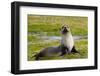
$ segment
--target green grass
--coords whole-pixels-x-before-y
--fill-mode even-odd
[[[42,50],[41,49],[52,46],[56,46],[60,45],[60,41],[51,41],[47,42],[42,40],[40,37],[43,36],[60,36],[60,34],[61,26],[65,24],[69,25],[70,29],[71,29],[72,35],[81,36],[87,36],[88,32],[87,34],[88,30],[87,26],[88,24],[88,18],[86,17],[69,16],[42,16],[32,15],[28,15],[28,61],[34,61],[34,58],[36,57],[31,57],[37,53],[38,53]],[[88,43],[88,40],[86,39],[83,39],[75,41],[75,45],[76,49],[81,53],[79,54],[68,54],[62,57],[62,56],[46,57],[41,58],[41,60],[48,60],[63,59],[72,59],[87,58],[88,56],[88,47],[87,49],[88,45],[87,47]]]
[[[69,26],[71,29],[72,34],[75,35],[87,35],[87,26],[88,22],[87,24],[88,18],[86,17],[82,17],[72,16],[74,17],[70,16],[62,16],[64,17],[60,16],[39,16],[29,15],[28,18],[28,32],[36,32],[34,33],[41,32],[47,32],[47,35],[51,36],[55,35],[54,36],[56,35],[57,36],[61,35],[58,33],[60,33],[60,29],[62,25],[66,24],[69,25]]]

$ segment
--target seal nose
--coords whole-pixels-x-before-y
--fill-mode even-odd
[[[67,28],[65,26],[64,31],[67,32],[68,32]]]
[[[63,29],[62,33],[64,34],[68,32],[67,27],[63,27]]]

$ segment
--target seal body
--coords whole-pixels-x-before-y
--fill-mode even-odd
[[[57,46],[53,47],[49,47],[45,48],[39,52],[36,56],[35,60],[39,60],[41,56],[42,57],[49,57],[58,56],[62,53],[61,48],[60,46]]]
[[[65,46],[67,48],[67,52],[71,52],[72,49],[74,45],[74,41],[72,36],[70,32],[69,32],[64,35],[62,35],[61,42],[61,44]]]
[[[61,41],[61,45],[63,45],[66,49],[67,50],[62,50],[62,52],[61,56],[67,53],[78,53],[76,49],[75,48],[74,43],[74,39],[73,38],[69,27],[65,25],[64,27],[63,25],[61,32],[62,36]]]
[[[55,56],[55,55],[59,56],[63,56],[64,55],[72,52],[75,53],[77,52],[74,46],[74,41],[72,35],[70,31],[70,28],[67,26],[63,26],[61,29],[61,42],[59,46],[53,47],[49,47],[42,49],[39,53],[34,56],[36,56],[35,60],[39,60],[41,58],[39,57],[51,56]]]

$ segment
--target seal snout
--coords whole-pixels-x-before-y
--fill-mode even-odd
[[[69,28],[67,26],[63,26],[62,29],[62,34],[67,34],[65,33],[69,32]]]
[[[65,28],[64,26],[63,33],[69,32],[68,31],[66,27]]]

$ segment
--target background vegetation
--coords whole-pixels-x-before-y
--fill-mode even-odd
[[[88,32],[87,27],[88,23],[86,22],[88,22],[88,18],[87,17],[67,16],[43,16],[39,15],[41,16],[37,15],[28,15],[28,59],[29,61],[33,61],[34,59],[34,57],[31,57],[42,50],[41,49],[51,46],[56,46],[60,45],[60,40],[45,40],[41,37],[46,37],[44,36],[50,37],[55,36],[60,37],[60,29],[62,25],[67,24],[71,29],[72,35],[75,36],[87,36]],[[48,60],[59,59],[70,59],[83,58],[87,58],[88,50],[87,52],[88,47],[87,49],[87,43],[88,45],[87,39],[79,39],[81,40],[76,40],[75,43],[75,45],[77,49],[80,53],[81,54],[72,54],[66,55],[63,57],[46,57],[42,58],[42,60],[46,60],[50,59]]]

